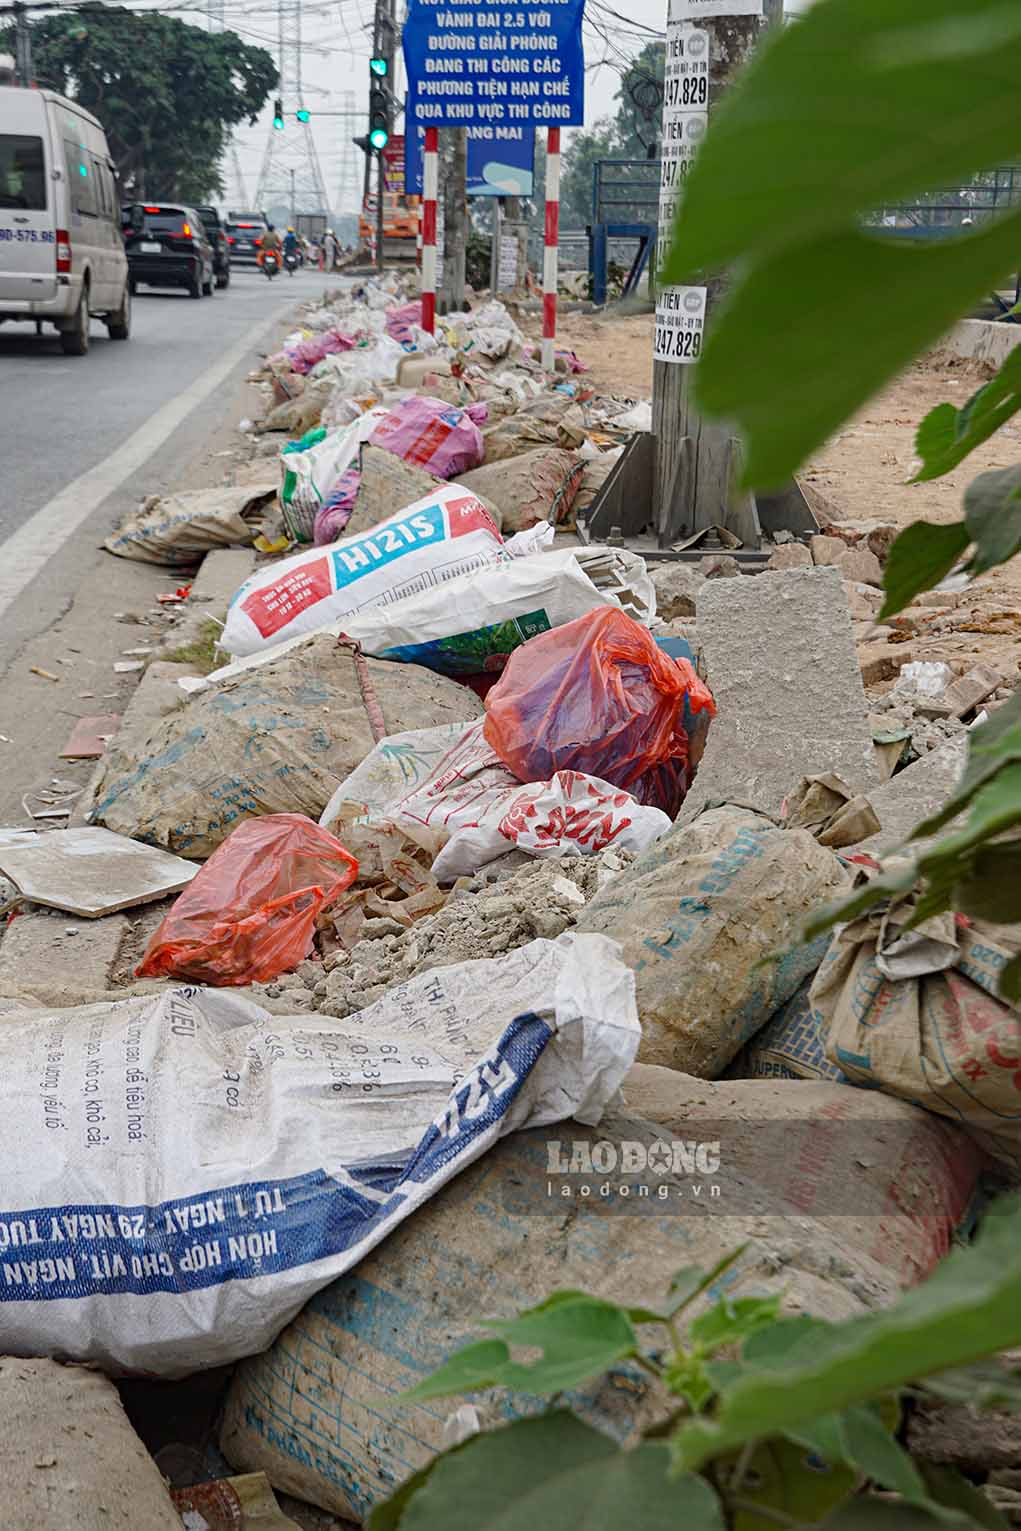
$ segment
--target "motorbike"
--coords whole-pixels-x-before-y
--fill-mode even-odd
[[[299,264],[299,258],[296,251],[286,251],[284,257],[284,264],[289,276],[293,277],[295,271]]]
[[[267,278],[271,280],[277,273],[279,269],[279,258],[275,250],[266,250],[263,255],[262,268]]]

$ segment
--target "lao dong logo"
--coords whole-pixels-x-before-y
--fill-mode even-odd
[[[606,1200],[714,1200],[723,1196],[719,1180],[721,1157],[719,1140],[658,1139],[651,1142],[600,1140],[547,1140],[547,1196],[552,1199],[599,1198]]]

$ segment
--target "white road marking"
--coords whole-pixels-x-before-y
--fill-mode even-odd
[[[111,455],[71,483],[35,513],[0,546],[0,618],[89,516],[158,450],[196,407],[206,400],[269,331],[275,328],[294,305],[294,299],[278,308],[270,318],[252,326],[237,343],[185,389],[158,410]]]

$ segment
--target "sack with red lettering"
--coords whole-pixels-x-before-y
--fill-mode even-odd
[[[985,1149],[1018,1171],[1021,1167],[1021,1018],[1017,1009],[995,994],[995,959],[982,960],[982,953],[1001,951],[1002,927],[991,927],[991,936],[983,941],[983,926],[949,914],[925,921],[912,932],[902,929],[917,902],[911,898],[878,907],[839,931],[813,981],[809,997],[813,1016],[818,1018],[827,1058],[853,1083],[879,1089],[960,1123]]]
[[[386,605],[437,586],[475,569],[508,559],[497,525],[480,501],[457,485],[444,485],[362,534],[302,553],[260,569],[243,584],[232,599],[219,645],[236,657],[247,656],[294,637],[318,630],[366,607]]]
[[[484,423],[488,415],[487,405],[476,403],[463,409],[433,397],[409,395],[393,407],[377,425],[370,439],[370,444],[388,450],[410,464],[418,466],[443,479],[450,479],[478,467],[484,456],[484,445],[479,423]]]
[[[472,873],[515,847],[540,858],[595,854],[610,844],[638,854],[672,826],[670,818],[661,810],[639,804],[631,794],[596,778],[570,770],[557,772],[551,780],[523,785],[501,762],[483,736],[483,720],[471,724],[442,758],[428,777],[390,809],[391,820],[415,838],[423,829],[451,836],[435,859],[431,870],[439,883]]]

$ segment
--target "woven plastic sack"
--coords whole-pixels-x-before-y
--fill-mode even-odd
[[[201,869],[156,930],[135,975],[139,977],[179,977],[216,986],[239,985],[269,981],[297,967],[310,953],[318,912],[348,888],[356,878],[359,865],[335,837],[301,814],[272,814],[240,823]]]
[[[483,459],[484,445],[478,423],[485,421],[489,412],[484,404],[475,404],[462,409],[435,398],[410,395],[392,408],[370,436],[371,444],[386,449],[410,463],[423,468],[441,479],[449,479],[478,466]]]
[[[512,652],[501,678],[486,698],[485,737],[499,756],[521,781],[547,781],[561,770],[579,771],[628,790],[639,801],[675,815],[688,787],[688,739],[682,721],[686,698],[691,712],[716,712],[711,694],[687,660],[670,658],[659,649],[647,630],[618,608],[601,608],[527,642]]]

